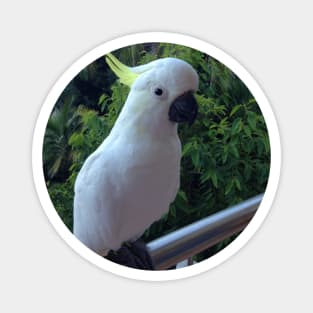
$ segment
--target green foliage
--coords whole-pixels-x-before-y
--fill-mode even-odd
[[[73,226],[73,216],[72,207],[74,194],[73,193],[72,186],[71,182],[68,180],[62,183],[55,182],[51,184],[48,183],[48,189],[51,200],[58,213],[62,219],[65,225],[71,230]]]
[[[62,105],[56,106],[51,115],[47,124],[44,140],[43,151],[44,170],[46,179],[52,179],[57,180],[59,179],[64,180],[68,174],[68,169],[71,163],[71,150],[68,142],[71,135],[79,126],[79,121],[71,105],[72,103],[72,99],[66,96],[62,101]]]
[[[238,77],[225,66],[213,58],[190,48],[172,44],[154,43],[131,46],[115,51],[114,54],[124,63],[132,66],[146,63],[155,59],[168,56],[180,58],[191,64],[198,72],[200,79],[199,91],[196,96],[199,106],[199,114],[193,126],[179,125],[179,135],[182,142],[181,187],[167,214],[160,220],[151,225],[144,235],[144,240],[149,241],[264,191],[267,183],[270,164],[270,147],[266,125],[259,107],[248,89]],[[43,151],[44,169],[49,193],[57,211],[67,226],[72,230],[72,211],[73,189],[76,176],[85,160],[99,145],[109,133],[126,99],[129,89],[119,83],[104,62],[104,58],[100,58],[85,68],[67,87],[58,100],[47,125]],[[227,245],[236,237],[232,237],[198,256],[198,260],[213,254]]]

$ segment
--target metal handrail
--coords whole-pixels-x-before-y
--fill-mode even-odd
[[[198,253],[243,230],[251,220],[258,208],[263,198],[263,194],[256,196],[224,210],[211,215],[199,221],[195,222],[169,234],[148,243],[147,247],[156,269],[158,270],[167,269],[181,261],[191,257]]]

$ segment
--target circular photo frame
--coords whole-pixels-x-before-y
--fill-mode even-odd
[[[235,60],[223,51],[208,43],[192,37],[179,34],[160,32],[152,32],[129,35],[112,40],[97,47],[81,57],[58,79],[45,100],[37,120],[33,140],[32,160],[34,181],[40,201],[48,218],[58,233],[66,242],[75,251],[87,260],[105,270],[121,276],[139,280],[154,281],[163,281],[174,280],[189,277],[206,271],[220,264],[229,258],[245,245],[261,225],[269,211],[278,186],[281,163],[281,151],[279,133],[276,121],[270,105],[262,90],[250,74]],[[209,257],[201,257],[199,262],[173,270],[166,270],[161,267],[156,270],[146,270],[136,269],[113,262],[93,251],[74,236],[66,215],[62,216],[62,208],[56,209],[60,190],[53,191],[47,176],[56,177],[56,168],[60,168],[61,161],[49,169],[45,168],[45,136],[47,129],[47,124],[57,103],[60,99],[62,94],[76,76],[81,75],[81,80],[90,74],[83,71],[97,60],[126,47],[134,47],[138,45],[145,46],[145,51],[151,52],[144,55],[135,49],[131,52],[132,62],[136,53],[141,57],[142,64],[151,62],[151,54],[179,58],[181,54],[171,46],[178,46],[197,51],[208,57],[207,62],[214,60],[211,66],[217,66],[221,64],[223,68],[217,69],[222,73],[226,69],[244,84],[253,97],[253,101],[259,107],[261,114],[265,121],[265,128],[268,134],[268,172],[266,172],[266,181],[263,185],[262,200],[251,220],[238,235],[218,250],[214,250]],[[240,180],[234,178],[231,182],[223,181],[212,171],[202,175],[200,165],[197,174],[203,182],[209,182],[213,189],[223,188],[223,193],[226,197],[232,189],[240,194],[242,188]],[[243,103],[237,103],[227,114],[233,116],[229,125],[229,132],[233,134],[242,130],[244,125],[240,117],[235,120],[235,116],[242,108]],[[104,91],[103,94],[96,94],[99,115],[105,115],[110,104]],[[221,114],[225,112],[222,101],[216,109],[217,122],[221,121]],[[145,237],[154,239],[159,233],[155,230],[160,228],[159,224]],[[235,147],[230,153],[239,162],[241,152]],[[78,135],[69,139],[72,145],[79,145],[81,139]],[[178,213],[179,205],[169,210],[173,221]],[[190,162],[194,165],[200,164],[199,158],[196,154],[190,157]],[[256,121],[248,116],[247,125],[256,128]],[[199,220],[211,213],[205,212],[201,214],[194,214]],[[162,95],[163,90],[158,87],[154,93],[158,96]],[[207,84],[205,74],[199,77],[201,89],[201,80]],[[180,202],[188,200],[182,190]],[[261,154],[266,147],[265,142],[262,147],[257,148]],[[245,131],[247,137],[252,136],[249,129]],[[76,174],[74,165],[70,163],[72,172]],[[168,233],[174,223],[167,222],[172,226],[166,229]],[[72,101],[64,96],[62,101]],[[183,155],[189,149],[183,149]],[[211,84],[216,79],[211,77]],[[61,180],[65,178],[60,177],[54,180]],[[154,53],[156,49],[163,52]],[[71,180],[75,180],[76,176],[74,174]],[[84,118],[88,121],[88,113]],[[67,180],[71,173],[67,172]],[[190,143],[189,148],[195,145]],[[82,114],[87,113],[81,109]],[[199,96],[198,100],[204,100]],[[239,196],[233,198],[238,200]],[[222,132],[218,135],[223,136]],[[126,64],[132,66],[135,64]],[[50,195],[54,192],[54,196]]]

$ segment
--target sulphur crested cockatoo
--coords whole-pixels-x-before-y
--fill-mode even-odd
[[[170,203],[175,199],[179,186],[180,174],[181,145],[177,132],[177,123],[188,121],[191,125],[197,114],[197,106],[193,93],[198,89],[198,75],[191,65],[179,59],[173,58],[162,58],[137,67],[128,67],[123,64],[110,53],[106,58],[108,64],[112,70],[119,78],[121,83],[128,85],[130,89],[127,99],[117,120],[110,133],[94,153],[89,156],[83,165],[77,177],[75,184],[74,211],[74,235],[84,244],[95,252],[103,256],[107,255],[109,250],[118,250],[125,241],[135,241],[155,221],[159,219],[168,211]]]

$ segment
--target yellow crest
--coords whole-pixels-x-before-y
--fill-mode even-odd
[[[139,75],[131,70],[131,68],[121,63],[115,56],[110,53],[106,55],[106,61],[107,63],[111,69],[116,75],[119,78],[120,82],[130,87],[132,86],[132,85]]]

